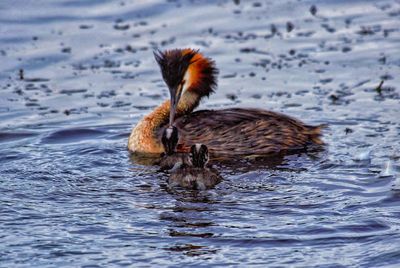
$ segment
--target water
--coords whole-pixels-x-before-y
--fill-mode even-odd
[[[400,216],[399,147],[400,1],[192,1],[20,1],[2,0],[0,4],[0,267],[15,267],[175,266],[201,265],[327,267],[347,266],[370,267],[397,267],[400,263]],[[131,127],[169,95],[152,55],[152,49],[192,47],[215,59],[220,71],[218,92],[200,104],[202,108],[241,107],[260,107],[293,115],[310,124],[328,123],[330,127],[324,134],[326,149],[287,156],[281,159],[217,166],[224,179],[215,189],[203,192],[172,191],[167,187],[165,175],[131,157],[126,148]]]

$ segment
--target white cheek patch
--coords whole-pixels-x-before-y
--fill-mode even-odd
[[[167,128],[166,131],[166,135],[167,139],[170,139],[172,135],[173,129],[171,128]]]
[[[183,80],[185,81],[184,85],[183,83],[182,94],[185,92],[186,92],[190,85],[189,83],[190,77],[189,69],[186,70]]]
[[[197,144],[195,145],[196,147],[196,152],[199,152],[202,144]]]

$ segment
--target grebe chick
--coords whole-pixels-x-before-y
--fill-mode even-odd
[[[166,101],[139,122],[132,131],[128,143],[128,147],[131,152],[138,153],[161,153],[163,149],[160,138],[167,125],[173,123],[179,130],[179,141],[178,148],[188,150],[193,143],[207,144],[211,157],[231,158],[235,156],[261,156],[305,148],[309,144],[323,144],[321,139],[322,125],[314,126],[306,124],[301,121],[286,115],[261,109],[232,108],[216,110],[201,110],[193,112],[203,98],[215,92],[217,85],[217,77],[218,71],[213,60],[205,57],[195,49],[174,49],[162,52],[158,51],[153,54],[161,70],[162,76],[170,92],[170,102]]]
[[[170,176],[168,182],[171,187],[179,186],[184,188],[198,190],[203,190],[208,189],[213,187],[220,182],[221,182],[222,178],[217,172],[216,170],[206,167],[209,158],[208,153],[208,148],[203,144],[196,144],[192,145],[190,151],[191,165],[185,165],[173,171]]]
[[[177,168],[184,164],[189,166],[190,162],[188,154],[176,152],[176,148],[178,143],[179,138],[178,129],[174,126],[170,126],[164,130],[162,136],[161,141],[163,145],[164,149],[164,153],[162,153],[162,157],[159,163],[161,170],[169,170]]]

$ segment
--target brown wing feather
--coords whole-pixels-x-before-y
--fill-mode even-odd
[[[194,112],[176,119],[175,124],[179,130],[179,141],[180,147],[188,147],[196,143],[201,143],[207,145],[211,154],[215,157],[227,155],[263,155],[275,153],[282,151],[302,148],[306,145],[311,142],[318,144],[322,144],[320,138],[322,125],[317,127],[306,125],[298,120],[285,115],[269,111],[257,109],[248,109],[232,108],[234,109],[214,110],[205,110]]]

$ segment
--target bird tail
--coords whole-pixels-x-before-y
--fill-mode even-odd
[[[307,127],[308,129],[306,133],[308,134],[310,141],[314,143],[314,144],[323,145],[324,143],[321,138],[322,134],[322,130],[327,128],[329,126],[326,124],[320,124],[322,125],[314,126],[309,126]]]

